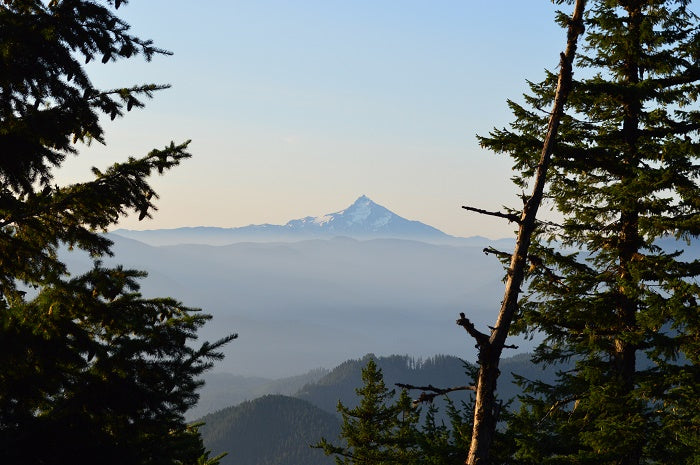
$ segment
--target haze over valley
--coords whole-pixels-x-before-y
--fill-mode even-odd
[[[510,239],[493,240],[481,237],[456,238],[422,223],[403,218],[363,195],[348,207],[334,213],[293,220],[284,225],[253,225],[242,228],[201,227],[143,231],[118,229],[108,235],[114,242],[114,257],[105,261],[149,272],[141,287],[146,296],[171,296],[214,316],[200,333],[200,340],[214,340],[235,331],[240,337],[225,348],[225,359],[215,364],[214,371],[270,378],[293,376],[321,367],[329,369],[349,359],[358,358],[369,352],[379,355],[405,354],[416,357],[448,354],[475,361],[474,341],[454,322],[462,311],[482,330],[492,325],[502,297],[504,270],[496,258],[483,252],[484,247],[493,246],[510,253],[514,242]],[[66,261],[74,271],[86,270],[91,262],[85,254],[66,254]],[[668,250],[686,247],[689,259],[699,255],[696,242],[692,247],[680,246],[671,238],[658,242]],[[520,349],[508,351],[510,355],[533,349],[534,342],[510,338]]]
[[[185,2],[109,0],[6,0],[0,8],[0,154],[0,406],[0,465],[155,465],[509,464],[700,465],[700,106],[700,9],[689,0],[509,2],[507,11],[489,2],[290,2]]]
[[[185,229],[180,244],[173,244],[182,230],[130,231],[117,230],[108,236],[114,241],[115,258],[106,261],[148,271],[141,290],[147,296],[173,296],[189,306],[200,307],[215,318],[201,331],[200,339],[211,340],[232,332],[239,333],[239,339],[227,346],[225,359],[217,364],[214,370],[252,376],[279,377],[295,375],[319,367],[331,368],[341,362],[372,352],[380,355],[405,354],[422,357],[445,353],[473,359],[473,343],[455,321],[462,310],[483,328],[492,323],[502,292],[502,266],[493,256],[486,256],[481,249],[492,241],[484,238],[459,239],[448,236],[424,224],[407,220],[363,196],[343,211],[323,217],[333,218],[322,224],[310,218],[287,223],[302,226],[295,240],[266,242],[264,234],[257,242],[236,242],[221,246],[221,237],[237,235],[237,230],[206,228]],[[68,253],[67,260],[75,271],[89,267],[87,256]],[[172,245],[163,246],[149,245],[144,242],[159,243],[163,237]],[[212,240],[212,230],[218,234],[218,240]],[[310,232],[309,224],[319,226]],[[511,247],[505,240],[505,251]]]

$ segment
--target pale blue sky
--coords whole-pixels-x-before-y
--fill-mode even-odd
[[[549,0],[361,1],[344,0],[229,1],[134,0],[119,10],[136,33],[175,53],[173,57],[158,57],[150,64],[138,59],[119,64],[89,65],[95,83],[111,86],[149,82],[173,84],[173,88],[159,93],[144,109],[132,111],[125,119],[105,123],[108,147],[93,146],[69,162],[58,180],[87,178],[90,166],[104,167],[115,160],[147,153],[151,148],[192,138],[193,159],[153,183],[161,197],[154,220],[139,222],[134,218],[122,220],[121,227],[144,229],[202,225],[231,227],[255,223],[284,223],[289,219],[341,210],[362,193],[406,218],[423,221],[454,235],[508,236],[514,227],[503,222],[463,212],[459,206],[469,204],[491,209],[519,202],[510,184],[510,160],[479,149],[474,136],[511,121],[505,99],[518,99],[526,89],[525,79],[541,80],[544,68],[555,69],[566,34],[553,23],[555,8]]]

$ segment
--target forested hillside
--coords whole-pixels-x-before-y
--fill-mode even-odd
[[[227,373],[212,373],[204,376],[205,383],[199,392],[200,398],[197,404],[187,412],[186,419],[193,420],[205,415],[227,407],[235,406],[245,401],[252,400],[269,394],[293,395],[306,385],[317,381],[330,371],[320,368],[300,375],[278,379],[272,379],[257,377],[248,377]]]
[[[336,415],[326,412],[301,399],[278,395],[268,395],[206,416],[201,420],[206,423],[201,429],[203,439],[208,448],[216,454],[228,452],[227,456],[222,459],[222,465],[331,465],[333,460],[325,456],[322,451],[309,447],[319,440],[321,436],[335,437],[339,434],[340,422]]]
[[[463,360],[453,356],[439,355],[424,360],[402,355],[379,357],[369,354],[359,359],[348,360],[315,381],[308,383],[293,396],[269,395],[227,407],[216,404],[217,400],[251,397],[256,390],[274,387],[281,390],[286,381],[291,387],[296,380],[321,374],[317,372],[276,382],[268,380],[262,384],[260,379],[245,378],[221,374],[209,375],[205,378],[208,383],[215,383],[216,387],[204,393],[217,393],[222,397],[205,396],[201,401],[222,409],[203,417],[202,435],[206,446],[215,453],[230,452],[222,464],[333,464],[319,450],[311,450],[308,445],[319,441],[322,436],[334,440],[338,435],[340,422],[337,407],[339,401],[349,408],[355,407],[359,400],[356,390],[362,386],[361,372],[371,358],[382,371],[388,388],[393,389],[395,383],[447,387],[464,385],[470,383]],[[554,370],[541,371],[530,362],[530,354],[520,354],[504,360],[501,365],[503,373],[498,395],[505,403],[516,396],[518,388],[513,382],[513,373],[532,379],[551,381],[555,376]],[[450,424],[444,399],[438,398],[434,403],[438,408],[436,415],[438,423]],[[448,395],[457,405],[468,400],[472,393],[461,391]],[[420,392],[414,391],[409,394],[416,399]]]
[[[348,360],[331,370],[317,369],[301,375],[275,380],[265,378],[247,377],[225,373],[211,373],[204,376],[205,385],[200,389],[200,399],[197,405],[187,413],[188,418],[195,419],[218,410],[237,405],[245,401],[271,394],[281,394],[301,398],[329,412],[334,413],[339,400],[349,406],[354,406],[357,401],[355,391],[361,384],[360,372],[370,358],[375,358],[389,386],[399,383],[419,385],[431,384],[443,387],[463,385],[469,382],[463,360],[453,356],[439,355],[424,359],[418,359],[404,355],[382,356],[376,357],[370,353],[359,359]],[[511,372],[529,379],[552,380],[555,375],[555,368],[544,371],[534,366],[530,361],[530,354],[519,354],[503,360],[502,365],[503,377],[499,387],[500,397],[505,400],[514,398],[518,392],[518,388],[513,383]],[[464,397],[456,392],[452,397],[459,398]]]
[[[422,386],[430,384],[444,388],[470,384],[467,365],[459,358],[447,355],[439,355],[425,359],[417,359],[406,356],[377,357],[369,354],[360,359],[346,361],[315,383],[308,384],[295,395],[312,403],[327,411],[335,411],[338,401],[349,407],[355,406],[358,401],[355,390],[361,386],[361,369],[366,365],[370,358],[374,358],[384,375],[387,386],[393,386],[397,383],[401,383]],[[503,360],[501,365],[502,376],[498,391],[500,399],[505,402],[515,398],[519,391],[514,382],[513,373],[529,379],[538,379],[546,382],[555,378],[555,369],[543,370],[535,367],[530,361],[530,354],[520,354]],[[449,396],[456,401],[468,399],[468,392],[455,392]],[[417,397],[419,393],[414,391],[411,396]]]

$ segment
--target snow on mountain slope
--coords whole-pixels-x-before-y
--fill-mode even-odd
[[[121,236],[141,241],[153,245],[198,244],[221,245],[243,241],[258,242],[281,241],[293,241],[325,237],[346,236],[360,239],[383,238],[397,238],[436,242],[442,242],[457,239],[435,228],[420,222],[406,219],[377,204],[363,194],[352,205],[338,212],[292,220],[283,225],[264,224],[233,228],[203,227],[193,227],[140,231],[136,230],[118,229],[112,232]]]
[[[284,226],[289,230],[308,232],[313,234],[324,233],[355,236],[368,235],[380,235],[384,232],[388,237],[419,236],[426,235],[440,237],[447,237],[447,235],[432,227],[417,221],[410,221],[395,214],[386,208],[375,203],[363,194],[354,203],[344,210],[316,217],[308,217],[290,221]]]

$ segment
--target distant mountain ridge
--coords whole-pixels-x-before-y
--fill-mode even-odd
[[[363,194],[350,206],[334,213],[291,220],[283,225],[263,224],[232,228],[210,227],[187,227],[171,229],[141,230],[117,229],[112,233],[153,245],[199,244],[224,245],[236,242],[252,242],[291,241],[344,236],[360,239],[399,238],[433,242],[447,242],[463,239],[451,236],[433,227],[418,221],[409,220],[374,202]]]
[[[363,358],[347,360],[322,376],[309,382],[293,395],[269,395],[229,406],[218,404],[219,409],[199,419],[204,423],[201,429],[205,446],[215,454],[230,452],[222,461],[222,465],[331,465],[334,460],[323,455],[321,451],[308,447],[324,437],[334,442],[338,436],[341,420],[337,412],[338,401],[351,409],[360,401],[355,390],[362,386],[361,371],[370,359],[375,360],[383,373],[385,384],[390,389],[394,389],[397,382],[419,385],[431,384],[443,387],[460,386],[471,382],[464,362],[455,356],[438,355],[422,360],[404,355],[378,356],[367,354]],[[531,354],[520,354],[504,358],[501,363],[502,378],[499,382],[498,396],[509,409],[517,409],[517,402],[509,405],[508,400],[512,399],[521,391],[513,383],[515,373],[530,379],[551,383],[556,373],[555,369],[544,370],[530,362]],[[473,395],[470,391],[457,391],[447,396],[460,408],[462,401],[468,402]],[[445,399],[439,398],[434,401],[439,410],[438,421],[448,425]],[[228,375],[230,390],[246,390],[241,382]],[[205,375],[206,384],[213,379],[214,375]],[[411,396],[417,398],[419,391],[411,391]],[[240,391],[237,397],[245,397]],[[203,398],[209,396],[203,391]]]
[[[361,371],[372,358],[382,371],[386,385],[393,389],[396,383],[405,383],[420,386],[431,384],[444,387],[464,385],[470,378],[467,367],[474,370],[474,365],[452,355],[439,354],[424,358],[401,355],[378,356],[367,353],[364,357],[348,359],[332,369],[319,369],[291,377],[274,380],[236,375],[229,373],[207,373],[202,378],[205,383],[199,393],[200,399],[197,405],[188,411],[186,417],[191,421],[221,410],[267,395],[283,395],[302,399],[327,412],[336,414],[338,401],[351,408],[358,404],[356,389],[362,386]],[[515,384],[513,373],[520,375],[532,380],[536,379],[546,382],[553,382],[557,371],[551,367],[545,369],[532,363],[530,352],[505,357],[501,360],[502,376],[499,382],[498,391],[499,398],[504,401],[514,399],[521,391]],[[468,399],[472,394],[468,391],[458,391],[447,396],[457,401]],[[418,391],[411,393],[417,397]]]
[[[453,321],[467,303],[473,322],[484,328],[492,321],[488,311],[495,306],[502,291],[503,268],[499,261],[483,253],[480,247],[460,247],[400,239],[359,240],[341,237],[300,241],[265,243],[240,242],[224,246],[195,245],[151,246],[138,241],[109,233],[115,255],[104,259],[107,266],[119,265],[148,272],[140,291],[147,297],[171,296],[213,315],[214,319],[198,335],[205,340],[215,340],[231,332],[237,332],[240,338],[224,350],[227,358],[217,363],[217,370],[268,378],[286,377],[323,366],[329,367],[370,350],[378,354],[409,353],[415,356],[427,356],[436,353],[465,353],[463,335]],[[63,250],[62,256],[75,276],[92,268],[92,261],[88,255]]]
[[[451,237],[441,231],[418,221],[408,220],[395,214],[386,208],[375,203],[363,194],[351,205],[346,209],[338,212],[316,217],[309,217],[290,221],[283,227],[289,230],[319,234],[362,236],[376,237],[386,235],[393,237],[419,237],[424,236]]]
[[[206,446],[215,456],[225,451],[229,454],[221,460],[222,465],[332,465],[335,461],[319,450],[310,448],[323,437],[336,438],[340,431],[340,421],[336,415],[325,411],[304,400],[292,397],[277,395],[267,395],[244,403],[215,412],[202,418],[204,424],[201,428],[202,436]]]
[[[230,373],[207,373],[202,377],[206,384],[199,390],[200,398],[197,405],[188,410],[185,416],[188,421],[192,421],[205,415],[216,411],[267,395],[275,394],[290,396],[300,391],[303,387],[315,383],[329,373],[328,369],[319,368],[302,374],[279,379],[273,379],[257,377],[247,377]]]

